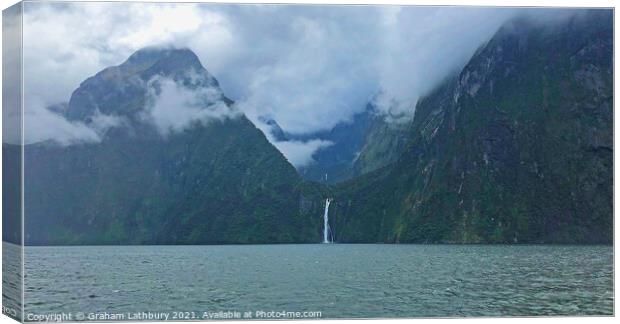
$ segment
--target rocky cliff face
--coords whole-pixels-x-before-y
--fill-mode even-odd
[[[184,49],[146,49],[137,52],[121,65],[106,69],[83,82],[73,94],[67,108],[62,110],[67,119],[100,130],[101,142],[62,146],[52,143],[42,143],[25,146],[25,180],[26,244],[137,244],[160,243],[184,244],[222,243],[313,242],[321,240],[320,206],[310,203],[313,189],[303,185],[296,171],[253,124],[234,108],[219,88],[217,81],[205,70],[192,52]],[[167,84],[181,99],[165,101],[173,115],[185,116],[181,107],[192,94],[190,112],[197,117],[182,127],[174,123],[158,123],[154,100],[165,92]],[[104,128],[97,128],[99,124],[113,118],[121,121]]]
[[[418,103],[414,120],[411,126],[412,139],[396,164],[339,186],[333,206],[337,240],[343,242],[454,242],[611,243],[613,238],[613,200],[612,17],[610,11],[594,10],[554,24],[544,24],[525,19],[514,20],[503,26],[491,40],[479,50],[461,72]]]

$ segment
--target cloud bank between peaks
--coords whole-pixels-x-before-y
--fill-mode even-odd
[[[332,143],[318,141],[281,143],[275,140],[258,118],[267,116],[275,120],[286,133],[307,134],[332,128],[339,123],[351,121],[354,114],[361,112],[371,99],[376,103],[378,112],[388,117],[413,117],[416,101],[469,59],[476,49],[489,39],[504,21],[516,14],[514,9],[468,7],[358,6],[246,5],[135,3],[25,3],[24,24],[25,107],[28,112],[26,134],[33,140],[55,139],[66,144],[79,137],[96,140],[98,130],[84,129],[82,125],[60,120],[44,110],[47,106],[67,101],[80,82],[108,66],[118,65],[136,50],[148,46],[188,47],[196,53],[207,70],[219,80],[224,94],[236,101],[236,107],[245,113],[296,166],[310,163],[312,153]],[[199,111],[184,111],[186,118],[156,106],[157,123],[170,130],[181,129],[187,120],[192,120]],[[182,89],[167,83],[163,100],[186,100]],[[32,125],[47,124],[47,130],[28,126],[28,119]]]

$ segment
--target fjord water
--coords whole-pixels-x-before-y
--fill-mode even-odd
[[[613,313],[613,248],[608,246],[406,245],[376,245],[317,244],[309,245],[147,246],[26,247],[25,314],[43,314],[65,312],[84,312],[261,311],[320,311],[323,318],[388,317],[559,315],[609,315]]]

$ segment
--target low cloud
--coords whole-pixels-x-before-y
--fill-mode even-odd
[[[277,149],[284,155],[291,164],[297,168],[314,163],[313,156],[318,150],[332,145],[333,142],[316,139],[303,142],[304,141],[278,141],[272,142]]]
[[[197,87],[193,89],[171,79],[157,76],[146,82],[147,91],[145,108],[142,115],[145,120],[152,123],[162,135],[166,136],[174,132],[180,132],[196,123],[207,123],[214,120],[222,120],[239,116],[241,113],[233,107],[229,107],[226,103],[222,101],[222,94],[220,89],[216,87]]]
[[[294,140],[290,140],[283,138],[279,138],[276,134],[282,131],[281,129],[275,129],[276,125],[267,123],[269,119],[265,119],[260,110],[255,107],[250,105],[246,102],[236,103],[236,105],[239,109],[244,111],[246,116],[254,123],[254,125],[264,133],[270,143],[276,147],[285,157],[291,164],[297,168],[309,165],[315,162],[312,156],[320,150],[334,144],[329,141],[317,139],[305,141]]]
[[[504,21],[517,14],[517,10],[508,8],[460,7],[411,7],[385,6],[381,13],[381,22],[378,26],[383,36],[377,41],[381,49],[379,56],[375,60],[380,82],[380,92],[374,100],[378,112],[384,114],[388,121],[402,121],[413,118],[415,105],[420,97],[427,94],[450,74],[458,71],[482,44],[491,38]]]
[[[108,66],[118,64],[133,52],[145,46],[166,46],[187,47],[195,51],[210,72],[218,78],[225,93],[238,102],[248,102],[264,115],[271,115],[287,133],[306,134],[330,129],[339,123],[351,120],[353,115],[363,110],[369,100],[381,92],[383,99],[377,102],[380,113],[411,116],[416,100],[469,58],[475,49],[488,39],[501,23],[514,13],[514,9],[469,7],[362,6],[248,5],[228,5],[177,3],[25,3],[24,46],[26,95],[39,94],[48,106],[65,100],[82,80]]]
[[[24,139],[24,144],[29,144],[47,141],[52,141],[64,146],[72,144],[83,143],[100,142],[100,135],[95,130],[80,122],[70,122],[63,117],[44,108],[30,110],[35,113],[29,113],[24,115],[25,124]]]
[[[222,120],[239,116],[241,112],[233,107],[229,107],[223,100],[223,94],[208,75],[199,73],[192,69],[188,71],[182,76],[182,80],[178,81],[158,75],[153,77],[147,82],[138,82],[139,87],[144,87],[145,93],[145,104],[141,113],[142,122],[151,123],[163,137],[175,132],[180,132],[197,123],[205,123],[215,120]],[[125,116],[109,115],[103,114],[97,109],[87,121],[70,121],[64,115],[67,108],[67,104],[48,106],[37,95],[31,95],[25,100],[24,119],[24,144],[31,144],[41,142],[52,142],[65,146],[75,144],[100,142],[111,127],[132,127],[131,123]],[[9,118],[8,124],[20,125],[20,114],[5,114],[4,118]],[[5,136],[4,142],[15,144],[20,142],[19,134],[13,131],[10,137]]]
[[[115,116],[105,115],[97,111],[89,123],[74,121],[69,121],[61,114],[50,110],[39,102],[33,101],[25,103],[27,104],[24,115],[24,144],[31,144],[41,142],[52,142],[64,146],[75,144],[90,143],[100,142],[109,128],[122,126],[125,122],[123,118]],[[17,138],[12,141],[19,141]]]
[[[474,52],[488,40],[505,21],[519,14],[536,14],[548,21],[575,11],[559,9],[527,9],[492,7],[437,7],[405,6],[235,5],[183,3],[57,3],[25,2],[24,29],[25,100],[38,97],[43,107],[66,100],[81,81],[108,66],[119,64],[135,51],[146,46],[170,46],[190,48],[198,55],[209,72],[217,77],[225,94],[239,103],[240,108],[256,124],[258,117],[270,116],[289,134],[308,134],[328,130],[340,123],[349,121],[372,100],[378,113],[395,122],[410,120],[417,101],[467,62]],[[189,123],[227,115],[223,107],[215,106],[207,111],[196,109],[192,97],[205,95],[189,93],[176,85],[164,82],[163,92],[150,94],[159,99],[151,106],[152,120],[163,134],[183,129]],[[271,138],[272,142],[291,160],[309,164],[313,153],[329,144],[318,141],[282,144]],[[174,100],[189,102],[180,112],[173,111]],[[74,129],[59,135],[66,142],[69,134],[81,132]]]
[[[370,96],[376,91],[378,84],[377,75],[369,60],[368,53],[377,50],[367,46],[365,37],[371,37],[367,28],[356,28],[362,12],[356,8],[347,9],[337,8],[321,11],[311,7],[293,8],[284,6],[267,13],[256,8],[238,8],[228,14],[240,16],[240,21],[248,21],[248,26],[237,26],[241,47],[238,51],[238,62],[231,62],[230,68],[220,74],[224,91],[230,90],[239,101],[253,107],[259,114],[272,116],[287,133],[302,134],[328,130],[343,121],[350,120],[354,114],[363,110]],[[270,17],[261,23],[258,19],[262,14]],[[276,32],[283,29],[287,32]]]
[[[203,10],[203,6],[196,4],[109,2],[24,2],[23,45],[25,95],[37,95],[47,105],[65,102],[82,81],[107,67],[117,65],[139,49],[149,46],[191,47],[212,65],[219,59],[205,56],[207,55],[224,58],[233,44],[227,17],[212,10]]]

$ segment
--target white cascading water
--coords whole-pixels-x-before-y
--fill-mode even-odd
[[[329,214],[329,206],[331,201],[328,197],[326,200],[324,214],[324,224],[323,239],[323,243],[332,243],[330,239],[329,232],[330,232],[329,219],[328,212]]]

